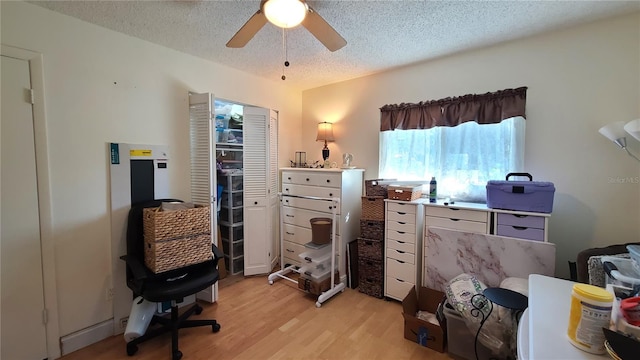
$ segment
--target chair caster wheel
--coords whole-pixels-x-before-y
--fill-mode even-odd
[[[221,328],[222,327],[218,324],[214,324],[216,325],[212,325],[212,332],[215,333],[219,332]]]
[[[177,351],[173,352],[172,360],[180,360],[182,358],[183,354],[179,350],[175,350]]]
[[[126,349],[128,357],[129,356],[133,356],[138,350],[138,349],[137,345],[133,344],[127,344]]]
[[[200,315],[202,313],[203,309],[201,306],[197,305],[195,309],[195,313],[196,315]]]

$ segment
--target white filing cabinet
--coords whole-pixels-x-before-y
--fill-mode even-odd
[[[336,261],[339,266],[340,275],[342,279],[346,279],[345,255],[347,242],[357,238],[359,233],[359,223],[361,212],[361,201],[364,169],[320,169],[298,168],[282,168],[281,173],[282,194],[332,198],[339,198],[340,202],[337,211],[336,236],[338,256]],[[305,251],[305,244],[311,242],[311,230],[310,219],[316,217],[332,217],[332,202],[283,196],[283,247],[285,262],[294,265],[300,265],[299,254]]]
[[[386,199],[385,204],[386,219],[385,230],[385,269],[384,296],[402,301],[412,287],[419,283],[422,266],[422,250],[423,212],[422,199],[410,202]]]

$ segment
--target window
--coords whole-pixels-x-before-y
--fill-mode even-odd
[[[490,180],[502,180],[510,172],[523,172],[525,119],[519,115],[494,124],[481,124],[471,121],[452,127],[434,127],[429,129],[384,131],[380,132],[380,146],[379,177],[407,181],[418,180],[427,184],[433,175],[438,180],[438,197],[473,202],[484,202],[486,198],[486,183]]]

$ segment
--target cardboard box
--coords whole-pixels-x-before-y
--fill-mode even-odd
[[[419,297],[414,286],[412,288],[402,302],[404,322],[404,337],[409,340],[430,348],[439,352],[445,352],[445,335],[442,326],[418,319],[416,315],[419,310],[426,311],[435,314],[439,304],[444,299],[445,293],[436,290],[420,286]]]

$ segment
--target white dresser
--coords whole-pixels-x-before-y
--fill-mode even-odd
[[[432,204],[423,200],[424,210],[424,236],[427,236],[427,230],[429,226],[449,229],[464,232],[495,235],[506,237],[544,242],[548,242],[548,222],[551,214],[496,209],[488,208],[486,204],[458,202],[446,205],[442,200]],[[426,260],[428,252],[427,241],[423,239],[424,248],[423,253],[424,259],[422,264],[423,284],[425,283],[426,270],[429,265]]]
[[[341,279],[346,279],[346,268],[345,264],[346,244],[358,237],[361,211],[361,201],[364,169],[319,169],[297,168],[281,168],[281,174],[282,194],[331,198],[339,198],[340,202],[337,212],[338,221],[336,225],[336,239],[338,247],[338,257],[336,261],[338,265]],[[310,199],[283,196],[283,248],[285,263],[296,265],[300,265],[299,254],[305,251],[304,244],[311,242],[311,230],[310,219],[316,217],[332,217],[332,203]]]
[[[386,220],[385,229],[385,269],[384,296],[402,301],[412,287],[419,283],[422,266],[422,254],[423,208],[421,199],[410,202],[385,199]]]

